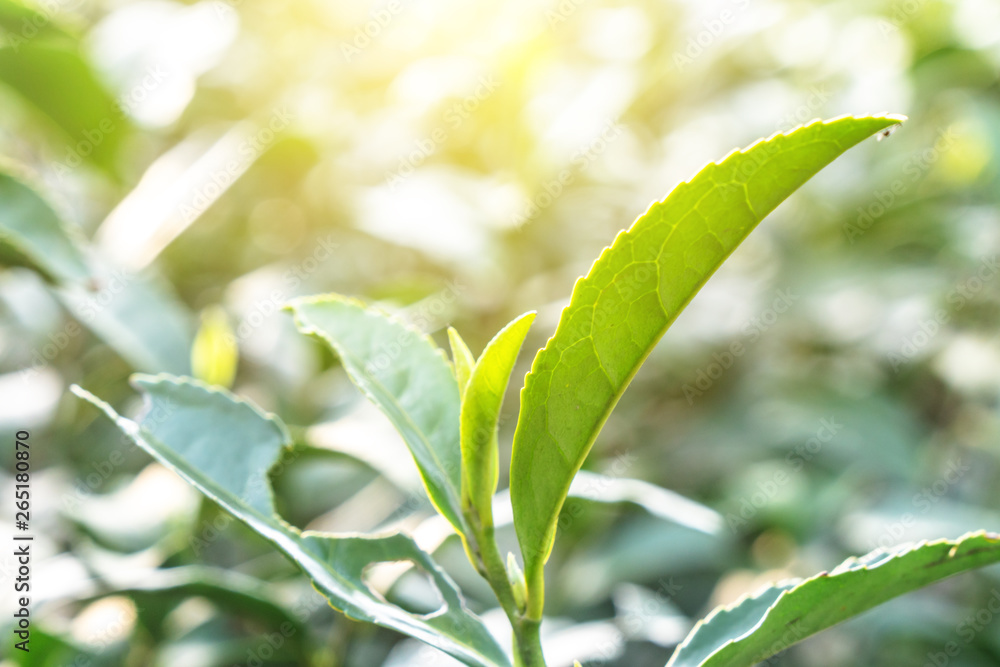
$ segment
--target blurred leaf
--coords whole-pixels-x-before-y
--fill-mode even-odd
[[[697,625],[671,658],[667,667],[747,667],[762,661],[813,634],[889,600],[953,575],[1000,561],[1000,535],[980,531],[954,541],[942,540],[930,543],[906,544],[887,551],[877,550],[859,559],[851,558],[829,573],[822,573],[806,581],[785,582],[765,589],[728,607],[720,607]]]
[[[84,160],[90,161],[113,173],[118,149],[129,126],[128,120],[120,107],[99,81],[88,63],[73,49],[32,41],[13,47],[0,48],[0,81],[15,91],[51,120],[64,133],[65,153],[54,169],[59,177],[76,167]]]
[[[63,638],[38,627],[35,623],[30,630],[30,652],[24,652],[13,648],[4,654],[13,664],[25,667],[64,667],[68,665],[83,664],[93,667],[102,667],[120,664],[121,656],[110,650],[100,651],[92,651],[78,646]],[[10,638],[16,637],[10,631],[4,633]]]
[[[615,503],[628,502],[638,505],[654,516],[708,534],[718,534],[724,522],[720,514],[708,507],[662,487],[640,480],[603,475],[587,471],[579,471],[574,478],[567,496],[603,503]]]
[[[189,373],[192,332],[191,317],[185,306],[174,293],[171,285],[150,273],[141,274],[123,270],[106,270],[95,279],[96,292],[76,286],[65,287],[57,292],[64,304],[77,319],[90,329],[136,370],[150,372]]]
[[[296,443],[292,452],[293,460],[279,471],[272,471],[271,480],[279,513],[293,525],[304,527],[316,518],[333,511],[377,478],[378,472],[363,461],[352,456],[331,450]]]
[[[678,594],[681,588],[680,584],[673,584],[669,581],[659,583],[656,590],[628,583],[619,584],[614,590],[613,599],[617,618],[622,622],[623,630],[630,640],[648,641],[663,646],[674,647],[681,642],[691,629],[692,623],[684,613],[671,601],[671,597]]]
[[[34,7],[15,0],[0,0],[0,26],[7,34],[7,43],[16,49],[28,40],[39,38],[68,38],[69,34],[53,19],[50,8],[49,13],[40,11]]]
[[[256,618],[278,631],[293,645],[300,664],[308,664],[308,629],[270,595],[266,583],[234,572],[203,567],[191,566],[157,571],[144,574],[141,582],[115,586],[101,595],[121,595],[129,597],[135,601],[144,622],[159,625],[173,606],[155,606],[154,601],[176,603],[192,597],[203,597],[213,603],[220,609],[234,616]]]
[[[101,409],[137,444],[278,548],[302,569],[333,605],[350,617],[383,625],[421,640],[470,665],[508,665],[505,655],[479,620],[467,610],[454,583],[407,535],[395,534],[378,537],[341,537],[298,531],[274,513],[272,493],[267,480],[268,472],[291,443],[286,427],[273,416],[265,415],[255,406],[219,388],[211,388],[193,379],[136,375],[132,382],[146,394],[146,411],[140,424],[118,415],[111,406],[75,385],[74,392]],[[410,561],[431,576],[446,606],[430,616],[418,616],[383,601],[364,581],[365,570],[377,562]]]
[[[191,365],[193,376],[209,384],[230,388],[236,373],[238,361],[238,349],[232,329],[225,311],[219,306],[205,309],[202,314],[201,325],[195,337],[191,354]]]
[[[75,317],[91,329],[136,369],[153,372],[166,371],[188,373],[191,336],[187,310],[172,293],[169,285],[152,277],[99,266],[89,267],[83,250],[84,244],[76,240],[72,228],[68,228],[48,203],[28,185],[8,174],[0,173],[0,262],[34,268],[51,281],[59,283],[58,295]]]
[[[737,545],[726,535],[710,535],[642,514],[632,517],[618,516],[612,525],[599,532],[590,530],[588,525],[581,526],[580,531],[585,533],[585,539],[554,572],[551,588],[557,608],[552,611],[599,605],[623,582],[648,582],[680,575],[699,576],[703,573],[723,571],[731,565]],[[575,520],[572,513],[565,513],[561,529],[573,529]]]
[[[188,541],[200,504],[197,492],[157,464],[151,463],[136,476],[107,493],[92,493],[63,504],[62,515],[104,549],[128,553],[136,553],[159,545],[169,551],[172,545],[178,545]],[[99,475],[110,474],[116,466],[123,463],[124,458],[115,457],[113,461],[105,460]]]
[[[551,551],[559,513],[575,473],[579,470],[608,416],[644,360],[672,322],[728,256],[769,212],[811,177],[847,149],[875,133],[900,121],[898,117],[845,118],[816,122],[732,153],[719,163],[709,164],[690,181],[677,186],[664,201],[655,204],[627,230],[622,232],[574,288],[570,304],[563,312],[555,334],[537,355],[522,391],[520,416],[515,435],[510,478],[515,525],[524,557],[532,617],[540,617],[543,603],[543,566]]]
[[[480,527],[489,527],[493,525],[492,504],[498,481],[498,441],[497,430],[500,411],[510,376],[526,335],[535,317],[535,312],[530,312],[519,317],[503,328],[487,345],[473,369],[463,396],[461,411],[462,483],[462,500],[464,509],[473,511],[479,520]]]
[[[46,201],[32,188],[9,174],[0,173],[0,259],[3,263],[29,267],[38,271],[50,281],[75,283],[85,281],[90,275],[86,260],[79,246],[60,217]]]
[[[414,458],[429,496],[436,507],[463,536],[467,533],[461,507],[461,450],[459,442],[460,401],[457,381],[442,351],[427,337],[382,313],[368,308],[360,302],[335,295],[297,299],[290,304],[299,330],[322,339],[337,353],[346,372],[366,396],[383,411],[403,437]]]

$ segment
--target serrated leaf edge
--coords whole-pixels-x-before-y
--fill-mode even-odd
[[[982,530],[967,533],[953,540],[946,538],[931,541],[925,540],[898,545],[895,549],[878,549],[862,556],[850,556],[832,570],[824,571],[805,579],[791,578],[764,585],[754,592],[745,594],[730,604],[717,607],[706,617],[698,621],[681,644],[675,650],[675,655],[690,644],[701,627],[707,625],[720,614],[732,611],[746,602],[758,599],[769,590],[786,585],[795,585],[783,591],[763,613],[758,621],[751,629],[721,645],[707,657],[706,661],[726,648],[754,634],[764,623],[775,608],[787,595],[814,581],[863,570],[871,571],[915,551],[925,547],[946,544],[952,545],[947,558],[953,558],[957,553],[958,548],[967,540],[982,537],[991,540],[1000,541],[1000,534]],[[877,554],[885,554],[889,556],[870,565],[863,560]],[[673,664],[672,657],[667,667]]]
[[[847,120],[891,120],[899,124],[908,119],[902,114],[881,113],[861,116],[846,114],[827,119],[814,119],[783,131],[777,131],[765,138],[758,139],[746,147],[733,149],[720,159],[706,163],[689,178],[678,183],[661,199],[651,202],[645,211],[638,216],[629,227],[620,230],[611,243],[604,248],[584,275],[578,277],[574,283],[569,300],[560,312],[557,322],[562,323],[563,317],[570,308],[583,284],[624,236],[628,234],[651,213],[653,208],[663,204],[680,189],[688,186],[704,172],[713,167],[720,167],[735,156],[747,154],[759,146],[781,137],[789,137],[800,131],[815,125],[830,125]],[[519,394],[521,409],[523,414],[529,379],[536,378],[541,371],[540,364],[545,352],[549,350],[559,330],[558,325],[543,347],[537,351]],[[613,401],[595,430],[595,437],[601,430],[623,394],[624,390]],[[551,540],[539,549],[546,554],[539,561],[539,568],[543,567],[551,553],[554,543],[554,532]],[[673,319],[668,320],[662,332],[661,337],[700,289],[693,291],[685,303],[681,305]],[[645,356],[625,380],[623,386],[627,387],[645,361]],[[576,469],[578,473],[593,444],[592,440]],[[564,499],[572,482],[572,475],[562,494]],[[767,216],[760,216],[753,210],[754,216],[762,219]],[[646,352],[646,358],[652,351],[652,347]],[[705,278],[706,283],[714,271]],[[517,440],[515,432],[515,445]]]
[[[861,116],[845,114],[829,119],[814,119],[784,131],[777,131],[765,138],[760,138],[744,148],[735,148],[720,159],[707,162],[691,176],[675,185],[663,198],[651,202],[643,212],[639,214],[628,228],[620,230],[611,243],[604,248],[585,274],[577,278],[571,293],[570,301],[560,312],[559,322],[562,315],[570,306],[572,297],[576,295],[579,284],[592,274],[595,266],[601,262],[607,252],[618,242],[619,238],[632,230],[653,208],[662,204],[673,195],[676,190],[689,185],[707,169],[714,166],[719,168],[735,156],[747,154],[758,146],[772,141],[781,136],[788,137],[815,124],[830,125],[847,119],[862,120],[891,119],[901,123],[909,119],[906,115],[886,113]],[[540,352],[548,348],[549,344],[555,336],[555,331],[536,355],[536,361]],[[535,372],[534,360],[528,376]]]
[[[266,517],[248,505],[243,511],[265,521],[264,526],[269,529],[267,534],[250,525],[261,537],[289,555],[294,551],[306,553],[324,569],[329,568],[337,578],[344,577],[316,554],[310,552],[304,539],[313,538],[336,540],[343,539],[377,540],[381,538],[402,538],[411,543],[415,551],[424,557],[420,567],[430,567],[452,591],[464,612],[477,619],[467,606],[459,588],[447,573],[406,533],[388,531],[373,534],[359,533],[329,533],[308,530],[304,531],[286,521],[273,507],[273,489],[270,484],[266,484],[272,503],[272,512]],[[151,379],[158,383],[162,382],[176,386],[191,385],[222,396],[236,403],[250,407],[253,411],[276,426],[285,440],[281,447],[286,448],[291,441],[287,428],[277,415],[265,412],[248,399],[244,399],[221,387],[207,384],[194,378],[180,377],[162,373],[156,375],[134,374],[131,379]],[[139,447],[144,450],[137,435],[142,435],[142,439],[157,440],[139,422],[118,414],[110,404],[74,383],[69,389],[73,394],[89,402],[107,415],[119,429],[134,439]],[[365,618],[335,604],[319,586],[307,568],[299,564],[313,586],[333,609],[354,620],[373,621],[380,616]],[[174,470],[178,475],[197,488],[205,496],[224,507],[228,507],[229,503],[204,489],[181,470]],[[413,614],[393,604],[384,602],[392,613],[401,615],[426,622],[438,614],[423,615]],[[441,635],[451,644],[462,647],[486,663],[490,660],[470,644],[459,643],[446,635]],[[151,401],[146,392],[142,392],[144,404],[142,415],[144,417]],[[452,652],[421,637],[415,637],[420,641],[446,652]],[[147,451],[157,461],[161,454]],[[273,520],[277,526],[267,526],[267,520]],[[290,549],[285,540],[291,541],[294,548]],[[281,461],[277,457],[273,466]],[[246,523],[243,519],[236,515],[241,522]],[[442,607],[442,614],[448,612]],[[380,622],[385,627],[393,627]]]

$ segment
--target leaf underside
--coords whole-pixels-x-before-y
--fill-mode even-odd
[[[333,606],[354,619],[371,622],[405,633],[441,650],[468,665],[487,667],[509,664],[509,659],[479,620],[467,610],[454,582],[407,535],[365,536],[340,536],[301,531],[283,521],[275,512],[267,472],[289,454],[290,438],[282,422],[227,392],[187,378],[136,375],[132,381],[146,396],[146,411],[139,423],[120,416],[106,403],[75,385],[73,391],[105,412],[136,444],[274,545],[301,568]],[[445,604],[439,611],[426,615],[413,614],[385,601],[368,587],[363,578],[367,568],[375,563],[409,561],[430,575]]]
[[[697,624],[669,661],[666,667],[749,667],[783,650],[807,637],[894,598],[953,575],[1000,561],[1000,535],[980,531],[952,541],[944,540],[929,543],[907,544],[888,551],[879,550],[859,559],[850,558],[830,573],[823,573],[804,581],[783,582],[767,588],[728,607],[721,607]]]
[[[402,323],[355,300],[336,295],[295,299],[288,307],[293,312],[299,331],[319,337],[338,355],[344,369],[358,388],[390,419],[411,451],[431,501],[443,516],[463,535],[467,534],[461,506],[460,400],[458,382],[443,352],[427,337]]]
[[[511,469],[511,494],[516,528],[525,563],[525,573],[539,605],[542,569],[551,550],[559,513],[574,475],[579,470],[603,424],[638,369],[667,328],[708,279],[767,213],[836,157],[865,138],[901,121],[900,117],[885,116],[818,121],[760,142],[707,166],[689,181],[678,185],[663,201],[656,203],[599,256],[587,276],[578,280],[553,337],[537,355],[521,393],[521,411],[514,439]]]

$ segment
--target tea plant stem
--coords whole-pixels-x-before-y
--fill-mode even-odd
[[[494,592],[513,628],[513,650],[516,667],[546,667],[540,639],[540,629],[541,621],[529,618],[518,603],[503,560],[496,542],[493,525],[482,526],[479,517],[470,511],[467,516],[472,530],[476,545],[475,549],[480,562],[478,568]]]
[[[515,623],[515,644],[514,648],[515,662],[515,667],[545,667],[545,663],[540,640],[540,621],[534,621],[525,617],[521,617],[519,625]]]

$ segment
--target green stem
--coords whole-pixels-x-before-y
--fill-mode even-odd
[[[514,618],[520,617],[521,613],[515,600],[512,586],[507,575],[506,567],[500,554],[498,545],[495,540],[493,527],[491,526],[476,533],[476,539],[485,572],[485,576],[507,615],[513,622]]]
[[[515,667],[546,667],[540,639],[540,622],[521,617],[519,624],[515,624],[514,643]]]
[[[527,595],[527,607],[526,615],[530,618],[540,622],[543,613],[544,601],[544,559],[531,564],[530,568],[527,562],[525,572]]]
[[[483,526],[478,516],[469,511],[467,515],[475,543],[475,552],[479,559],[477,568],[487,581],[494,592],[513,628],[513,651],[515,659],[515,667],[546,667],[540,639],[540,630],[541,620],[529,618],[517,603],[505,564],[496,541],[491,516],[487,525]]]

